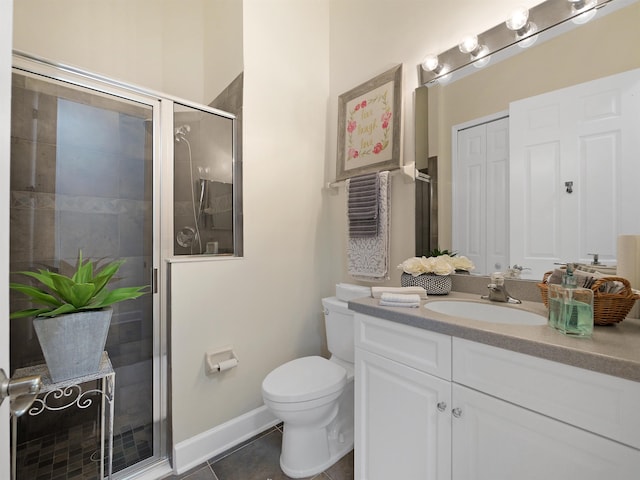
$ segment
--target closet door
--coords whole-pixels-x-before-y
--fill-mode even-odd
[[[474,273],[488,274],[494,271],[504,271],[509,265],[508,227],[509,223],[508,196],[509,127],[507,117],[487,123],[484,123],[459,131],[457,135],[457,155],[454,160],[453,231],[453,249],[473,261],[476,267]]]
[[[640,176],[640,164],[637,160],[640,142],[640,69],[627,72],[515,102],[510,105],[511,139],[510,187],[511,191],[510,238],[512,261],[530,267],[534,278],[541,278],[544,272],[552,269],[554,262],[590,262],[590,253],[598,253],[602,262],[615,262],[617,235],[640,231],[640,216],[632,211],[638,203],[637,180]]]
[[[486,206],[486,123],[458,132],[458,156],[454,165],[453,192],[453,249],[468,257],[476,266],[475,273],[486,273],[485,245],[487,213]]]

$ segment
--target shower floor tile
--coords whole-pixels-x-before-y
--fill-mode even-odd
[[[17,480],[92,480],[99,478],[100,462],[99,440],[95,435],[93,422],[87,422],[64,431],[48,434],[18,445],[17,450]],[[126,467],[151,456],[152,424],[135,428],[123,426],[113,439],[113,471],[116,472]]]

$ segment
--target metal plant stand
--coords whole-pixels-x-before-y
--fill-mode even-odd
[[[36,416],[45,411],[59,411],[74,406],[81,409],[87,408],[94,404],[97,395],[101,396],[101,431],[100,452],[101,456],[100,471],[100,478],[105,478],[112,479],[113,448],[114,394],[115,384],[115,373],[108,355],[105,350],[101,360],[99,371],[93,374],[53,383],[46,364],[18,369],[14,374],[13,378],[19,378],[37,375],[41,376],[42,382],[42,387],[38,396],[24,415],[31,416]],[[17,418],[14,414],[12,421],[13,425],[12,454],[12,477],[16,478],[17,419]],[[100,381],[100,388],[83,391],[82,384],[92,381]]]

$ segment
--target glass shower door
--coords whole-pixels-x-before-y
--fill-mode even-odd
[[[85,259],[124,259],[116,286],[151,285],[154,265],[153,158],[153,105],[14,70],[12,90],[10,249],[10,272],[39,269],[65,272],[75,262],[80,249]],[[158,434],[157,387],[154,383],[159,330],[154,307],[154,295],[149,295],[115,305],[106,348],[116,373],[113,470],[117,472],[157,456]],[[72,408],[19,418],[17,433],[17,479],[95,478],[99,467],[100,400],[84,409]],[[29,318],[11,321],[11,370],[44,362],[43,357]],[[26,307],[25,298],[12,291],[10,299],[11,312]]]

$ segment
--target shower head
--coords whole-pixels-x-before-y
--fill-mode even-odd
[[[174,132],[175,140],[179,142],[182,139],[189,133],[191,129],[190,125],[186,124],[176,127]]]

